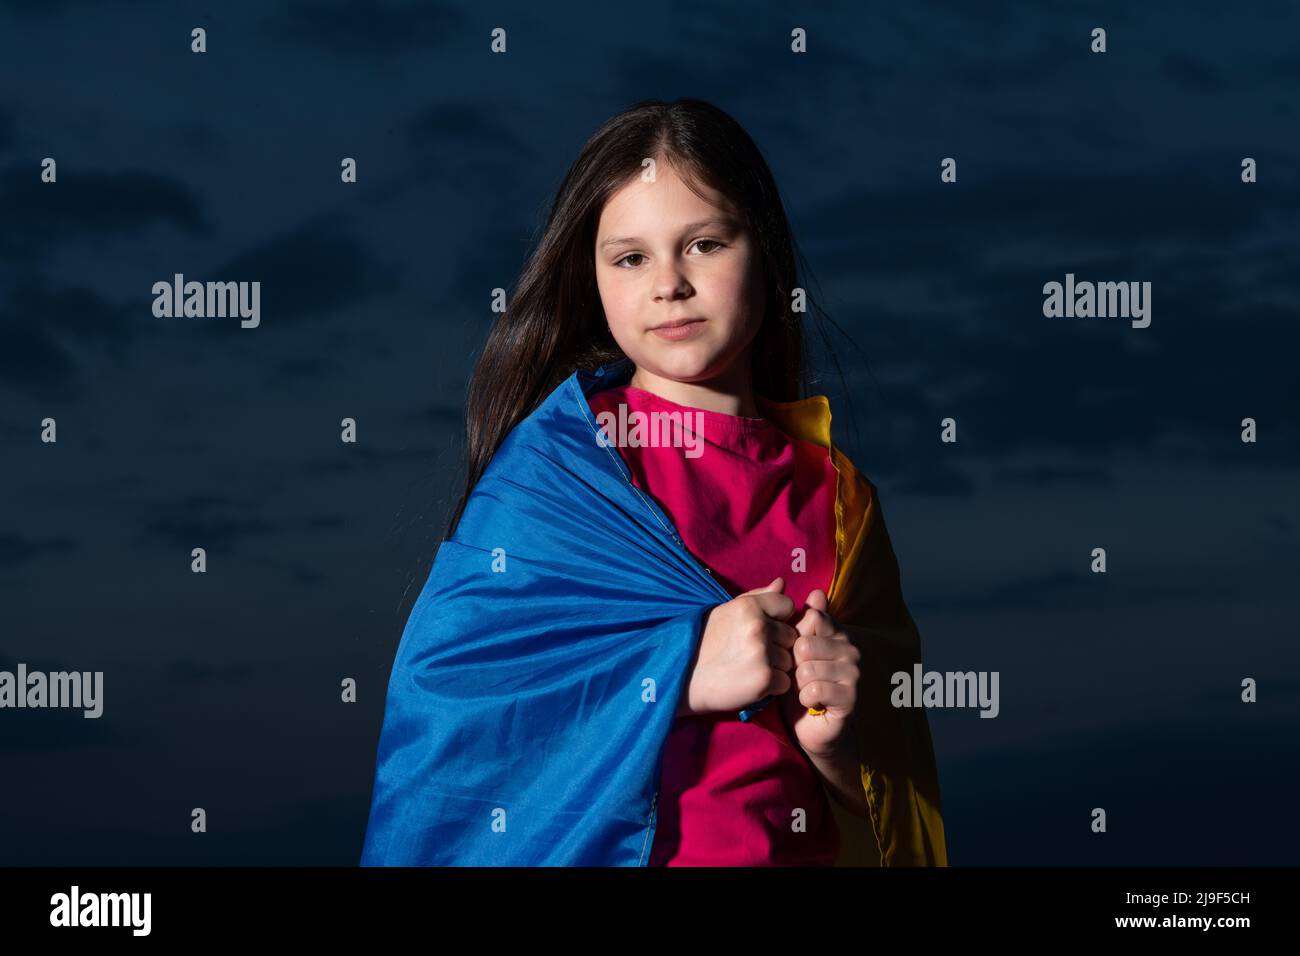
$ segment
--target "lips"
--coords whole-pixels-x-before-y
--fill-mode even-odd
[[[673,342],[681,342],[692,338],[699,334],[705,320],[701,318],[683,318],[652,327],[649,331],[662,340]]]

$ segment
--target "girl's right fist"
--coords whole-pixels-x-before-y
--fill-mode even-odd
[[[767,586],[749,591],[715,607],[708,613],[687,688],[680,697],[677,715],[742,709],[767,695],[783,695],[792,685],[791,674],[794,664],[791,648],[798,637],[797,631],[786,622],[795,611],[794,601],[783,593],[784,581],[780,576]]]

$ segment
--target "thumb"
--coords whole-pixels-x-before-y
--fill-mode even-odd
[[[829,608],[829,602],[826,593],[821,589],[815,589],[806,597],[806,606],[823,612],[827,612]]]
[[[741,596],[754,595],[771,592],[782,593],[784,588],[784,581],[782,577],[778,576],[769,585],[744,592]]]

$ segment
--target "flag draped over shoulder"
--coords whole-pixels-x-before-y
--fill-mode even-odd
[[[654,836],[662,754],[708,611],[732,597],[684,547],[669,516],[633,484],[618,450],[603,443],[586,395],[627,381],[633,366],[626,360],[591,373],[579,370],[557,386],[538,408],[509,433],[472,492],[453,537],[442,542],[402,635],[389,682],[361,865],[646,866]],[[878,711],[889,690],[877,668],[864,668],[863,689],[877,698],[861,707],[860,736],[875,723],[895,739],[872,744],[872,766],[863,768],[873,832],[883,863],[944,863],[942,833],[933,768],[925,717]],[[854,517],[843,545],[845,568],[888,572],[892,556],[881,522],[871,520],[869,487],[853,474]],[[920,654],[910,621],[886,578],[874,585],[885,613],[881,633],[901,661]],[[856,585],[854,602],[838,602],[856,621],[871,622],[872,589]]]
[[[442,543],[405,628],[390,677],[362,865],[642,865],[648,860],[662,753],[707,611],[731,597],[685,550],[663,511],[631,483],[617,449],[603,446],[585,393],[604,383],[601,373],[577,372],[554,390],[538,409],[511,431],[476,484],[453,537]]]

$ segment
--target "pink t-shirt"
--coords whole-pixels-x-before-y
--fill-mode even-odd
[[[816,587],[828,591],[835,564],[835,504],[837,473],[825,448],[789,437],[769,421],[690,408],[631,385],[605,389],[588,398],[594,412],[625,413],[677,412],[693,436],[682,436],[676,448],[662,442],[660,429],[645,429],[641,445],[617,444],[637,486],[655,499],[673,521],[686,547],[734,597],[783,576],[787,593],[800,609]],[[748,722],[739,719],[736,711],[676,717],[665,745],[651,866],[715,866],[834,865],[839,849],[839,834],[822,781],[788,728],[778,699],[773,700]],[[806,554],[806,570],[791,571],[796,547]],[[803,829],[793,828],[799,808],[804,811]]]

